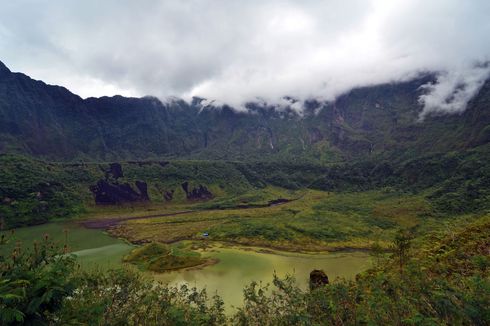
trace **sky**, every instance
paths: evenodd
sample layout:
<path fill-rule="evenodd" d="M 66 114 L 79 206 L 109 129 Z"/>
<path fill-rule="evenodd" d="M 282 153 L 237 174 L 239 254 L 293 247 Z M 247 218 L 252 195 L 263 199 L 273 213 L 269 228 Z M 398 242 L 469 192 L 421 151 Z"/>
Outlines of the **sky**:
<path fill-rule="evenodd" d="M 286 95 L 302 100 L 309 99 L 331 100 L 355 87 L 408 80 L 426 71 L 438 72 L 437 82 L 424 86 L 425 94 L 418 99 L 423 107 L 421 117 L 436 112 L 460 113 L 490 75 L 490 0 L 484 0 L 268 0 L 143 0 L 139 1 L 121 0 L 0 0 L 0 59 L 13 71 L 18 71 L 51 84 L 62 85 L 83 97 L 111 95 L 139 96 L 152 95 L 164 99 L 174 96 L 190 99 L 193 95 L 240 108 L 246 102 L 259 100 L 279 104 Z"/>

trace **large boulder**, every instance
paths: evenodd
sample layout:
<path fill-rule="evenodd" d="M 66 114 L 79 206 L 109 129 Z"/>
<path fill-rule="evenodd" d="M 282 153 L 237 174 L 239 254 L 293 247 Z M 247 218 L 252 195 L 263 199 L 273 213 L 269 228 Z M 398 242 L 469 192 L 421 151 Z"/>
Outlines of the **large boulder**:
<path fill-rule="evenodd" d="M 329 280 L 327 275 L 326 274 L 323 270 L 313 270 L 310 274 L 309 284 L 310 290 L 314 290 L 315 289 L 329 284 Z"/>
<path fill-rule="evenodd" d="M 135 202 L 140 202 L 149 201 L 149 197 L 147 191 L 147 184 L 142 181 L 137 181 L 136 186 L 140 192 L 134 190 L 129 183 L 125 183 L 121 184 L 113 183 L 102 179 L 97 182 L 97 184 L 90 187 L 91 192 L 93 193 L 96 204 L 103 205 L 119 204 Z"/>

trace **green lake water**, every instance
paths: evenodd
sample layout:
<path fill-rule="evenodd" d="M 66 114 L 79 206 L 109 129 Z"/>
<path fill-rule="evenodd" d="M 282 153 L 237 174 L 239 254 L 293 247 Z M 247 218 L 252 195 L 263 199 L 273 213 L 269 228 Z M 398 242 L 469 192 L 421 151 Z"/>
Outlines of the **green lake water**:
<path fill-rule="evenodd" d="M 131 251 L 135 247 L 122 240 L 114 238 L 99 230 L 87 229 L 73 223 L 49 223 L 37 226 L 19 228 L 15 230 L 13 238 L 4 248 L 0 248 L 3 251 L 9 251 L 15 246 L 18 241 L 22 242 L 23 246 L 32 247 L 34 241 L 42 241 L 45 234 L 48 234 L 50 239 L 56 243 L 62 246 L 67 242 L 69 251 L 73 254 L 77 255 L 79 264 L 85 269 L 98 268 L 103 269 L 120 266 L 122 257 Z"/>
<path fill-rule="evenodd" d="M 351 279 L 358 273 L 370 267 L 371 262 L 368 254 L 359 252 L 320 254 L 272 253 L 264 253 L 242 248 L 214 248 L 213 251 L 203 252 L 204 256 L 219 259 L 219 263 L 202 269 L 195 269 L 159 274 L 154 274 L 155 279 L 171 285 L 180 285 L 184 283 L 199 288 L 206 287 L 208 294 L 218 293 L 225 301 L 227 312 L 233 311 L 233 307 L 241 306 L 243 298 L 243 288 L 254 280 L 271 284 L 274 272 L 282 278 L 288 273 L 295 276 L 299 287 L 306 289 L 308 285 L 309 273 L 314 269 L 323 269 L 331 280 L 340 277 Z"/>
<path fill-rule="evenodd" d="M 370 258 L 366 253 L 356 252 L 321 254 L 303 254 L 279 252 L 271 253 L 266 253 L 248 248 L 215 246 L 201 253 L 205 257 L 215 258 L 219 260 L 217 264 L 199 269 L 184 270 L 151 275 L 158 281 L 177 286 L 184 283 L 201 288 L 206 288 L 210 296 L 216 292 L 225 300 L 227 312 L 232 312 L 233 308 L 241 305 L 243 297 L 243 288 L 253 281 L 261 281 L 265 283 L 271 283 L 274 271 L 280 278 L 288 274 L 293 274 L 301 288 L 307 288 L 309 273 L 314 269 L 321 269 L 326 272 L 330 280 L 340 277 L 351 279 L 358 273 L 371 266 Z M 82 268 L 87 269 L 97 268 L 104 269 L 121 266 L 123 257 L 135 247 L 122 240 L 114 238 L 99 230 L 86 229 L 74 223 L 51 223 L 38 226 L 20 228 L 15 231 L 15 241 L 10 242 L 7 247 L 0 248 L 0 250 L 11 250 L 17 240 L 27 245 L 31 245 L 35 239 L 40 241 L 44 234 L 49 234 L 50 238 L 61 245 L 65 244 L 65 232 L 70 252 L 78 256 L 78 261 Z"/>

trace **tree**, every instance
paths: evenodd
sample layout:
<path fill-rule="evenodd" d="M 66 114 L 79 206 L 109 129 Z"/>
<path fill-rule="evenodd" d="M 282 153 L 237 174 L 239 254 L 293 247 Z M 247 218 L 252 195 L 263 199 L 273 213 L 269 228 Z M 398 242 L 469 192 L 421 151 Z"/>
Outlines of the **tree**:
<path fill-rule="evenodd" d="M 400 229 L 395 236 L 393 245 L 394 253 L 399 264 L 399 269 L 400 275 L 403 275 L 403 268 L 408 260 L 409 255 L 409 251 L 413 237 L 414 237 L 412 232 L 408 230 Z"/>

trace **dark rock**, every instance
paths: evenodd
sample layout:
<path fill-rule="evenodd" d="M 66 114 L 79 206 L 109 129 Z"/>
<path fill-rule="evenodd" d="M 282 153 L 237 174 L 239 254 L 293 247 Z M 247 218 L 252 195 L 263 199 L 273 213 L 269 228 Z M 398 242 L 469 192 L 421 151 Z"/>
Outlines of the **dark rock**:
<path fill-rule="evenodd" d="M 213 198 L 213 194 L 204 186 L 200 184 L 197 188 L 193 188 L 191 191 L 187 192 L 187 199 L 192 200 L 205 200 Z"/>
<path fill-rule="evenodd" d="M 121 165 L 118 163 L 111 163 L 109 167 L 109 170 L 106 171 L 106 179 L 110 178 L 111 176 L 115 179 L 117 180 L 118 178 L 123 177 L 123 173 Z"/>
<path fill-rule="evenodd" d="M 197 188 L 189 189 L 189 184 L 187 181 L 181 184 L 182 188 L 185 192 L 188 200 L 204 200 L 213 198 L 213 194 L 205 186 L 201 185 L 200 184 Z"/>
<path fill-rule="evenodd" d="M 186 180 L 185 182 L 181 184 L 182 188 L 185 192 L 188 196 L 189 191 L 188 188 L 189 184 Z"/>
<path fill-rule="evenodd" d="M 271 200 L 269 201 L 267 206 L 275 206 L 286 203 L 291 201 L 291 200 L 283 198 L 279 198 L 277 199 Z"/>
<path fill-rule="evenodd" d="M 169 190 L 171 191 L 165 191 L 164 194 L 164 199 L 167 201 L 171 201 L 173 198 L 174 190 Z"/>
<path fill-rule="evenodd" d="M 310 274 L 309 284 L 310 290 L 312 290 L 320 287 L 329 284 L 329 280 L 328 277 L 323 270 L 313 270 Z"/>
<path fill-rule="evenodd" d="M 96 204 L 102 204 L 100 205 L 109 204 L 117 204 L 133 202 L 137 202 L 148 201 L 149 199 L 147 192 L 147 186 L 145 182 L 138 181 L 136 184 L 137 187 L 140 192 L 135 191 L 128 183 L 121 184 L 117 184 L 111 183 L 106 180 L 99 180 L 96 185 L 94 185 L 89 188 L 94 195 L 95 200 Z"/>
<path fill-rule="evenodd" d="M 141 199 L 145 201 L 149 201 L 148 191 L 147 188 L 148 188 L 146 182 L 142 181 L 136 181 L 135 184 L 138 189 L 139 190 Z"/>

